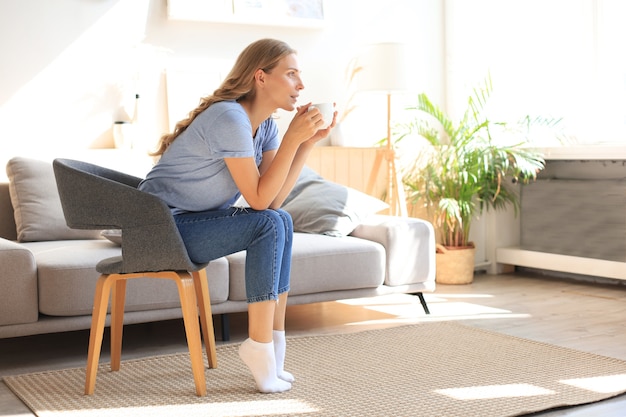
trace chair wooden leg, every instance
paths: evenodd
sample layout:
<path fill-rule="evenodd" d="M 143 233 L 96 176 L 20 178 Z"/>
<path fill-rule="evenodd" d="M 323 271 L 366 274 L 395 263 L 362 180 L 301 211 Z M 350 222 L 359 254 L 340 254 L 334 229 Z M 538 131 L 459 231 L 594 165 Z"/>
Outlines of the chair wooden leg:
<path fill-rule="evenodd" d="M 207 393 L 200 329 L 198 318 L 198 310 L 200 310 L 201 322 L 206 341 L 209 366 L 216 367 L 215 341 L 206 273 L 202 271 L 191 274 L 185 272 L 164 271 L 150 274 L 142 273 L 101 275 L 97 281 L 95 294 L 86 371 L 85 394 L 90 395 L 94 393 L 108 305 L 109 300 L 113 291 L 113 298 L 111 308 L 111 369 L 115 371 L 120 369 L 124 310 L 127 279 L 145 277 L 174 279 L 178 288 L 183 317 L 190 355 L 192 369 L 197 395 L 202 397 Z"/>
<path fill-rule="evenodd" d="M 187 273 L 176 274 L 177 278 L 175 280 L 179 289 L 180 299 L 188 345 L 190 353 L 191 363 L 196 389 L 196 395 L 201 396 L 206 396 L 206 384 L 204 368 L 204 363 L 202 355 L 202 345 L 198 320 L 198 310 L 193 278 Z"/>
<path fill-rule="evenodd" d="M 197 301 L 198 305 L 203 338 L 204 340 L 208 363 L 209 368 L 217 368 L 217 360 L 214 329 L 213 323 L 208 285 L 205 268 L 204 270 L 192 272 Z"/>
<path fill-rule="evenodd" d="M 87 363 L 86 370 L 85 394 L 90 395 L 94 393 L 97 373 L 101 349 L 107 311 L 113 279 L 109 279 L 110 275 L 101 275 L 97 281 L 94 299 L 94 303 L 92 315 Z"/>
<path fill-rule="evenodd" d="M 112 292 L 111 303 L 111 362 L 110 366 L 112 371 L 117 371 L 120 369 L 121 357 L 124 311 L 125 304 L 126 286 L 127 281 L 123 278 L 117 278 Z"/>

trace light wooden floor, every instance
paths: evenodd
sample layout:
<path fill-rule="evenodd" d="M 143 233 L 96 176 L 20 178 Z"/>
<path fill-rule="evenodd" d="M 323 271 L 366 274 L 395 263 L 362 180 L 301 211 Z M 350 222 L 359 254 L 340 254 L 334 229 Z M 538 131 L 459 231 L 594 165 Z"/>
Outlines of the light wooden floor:
<path fill-rule="evenodd" d="M 460 286 L 438 286 L 436 292 L 425 296 L 432 314 L 426 317 L 415 296 L 401 295 L 288 307 L 288 335 L 347 332 L 419 322 L 453 320 L 469 325 L 521 337 L 626 360 L 626 283 L 608 285 L 553 278 L 518 272 L 510 275 L 477 275 L 473 284 Z M 88 332 L 68 333 L 0 340 L 0 376 L 27 372 L 85 366 Z M 142 325 L 126 326 L 124 334 L 123 359 L 127 359 L 186 350 L 183 328 L 179 320 Z M 536 414 L 543 417 L 567 416 L 572 417 L 590 416 L 617 417 L 626 416 L 626 394 L 600 403 Z M 32 416 L 31 412 L 0 382 L 0 416 Z M 246 337 L 246 314 L 231 315 L 231 336 L 234 343 Z M 109 360 L 106 345 L 101 360 Z"/>

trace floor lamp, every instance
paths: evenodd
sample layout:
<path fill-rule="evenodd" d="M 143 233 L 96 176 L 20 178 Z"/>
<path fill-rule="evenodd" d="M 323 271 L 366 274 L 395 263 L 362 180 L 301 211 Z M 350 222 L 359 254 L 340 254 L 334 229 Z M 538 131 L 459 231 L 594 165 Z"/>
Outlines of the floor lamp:
<path fill-rule="evenodd" d="M 384 159 L 386 163 L 388 175 L 387 196 L 387 201 L 390 206 L 390 215 L 407 216 L 407 210 L 405 196 L 401 177 L 399 177 L 396 166 L 396 156 L 391 137 L 391 97 L 392 93 L 405 92 L 410 89 L 409 69 L 404 45 L 399 43 L 380 43 L 368 46 L 358 60 L 361 69 L 355 81 L 355 91 L 360 92 L 370 92 L 385 93 L 387 101 L 387 127 L 386 146 L 377 155 L 368 183 L 367 192 L 371 194 Z"/>

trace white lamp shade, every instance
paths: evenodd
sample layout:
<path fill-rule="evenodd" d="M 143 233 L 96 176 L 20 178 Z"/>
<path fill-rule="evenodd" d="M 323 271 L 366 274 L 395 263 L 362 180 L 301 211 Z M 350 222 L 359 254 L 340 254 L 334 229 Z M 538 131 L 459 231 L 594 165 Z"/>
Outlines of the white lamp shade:
<path fill-rule="evenodd" d="M 406 91 L 414 89 L 416 75 L 415 71 L 410 62 L 405 45 L 400 43 L 380 43 L 367 46 L 362 53 L 357 59 L 357 65 L 362 68 L 359 73 L 355 76 L 355 90 L 361 92 L 369 91 L 384 92 L 389 93 Z"/>

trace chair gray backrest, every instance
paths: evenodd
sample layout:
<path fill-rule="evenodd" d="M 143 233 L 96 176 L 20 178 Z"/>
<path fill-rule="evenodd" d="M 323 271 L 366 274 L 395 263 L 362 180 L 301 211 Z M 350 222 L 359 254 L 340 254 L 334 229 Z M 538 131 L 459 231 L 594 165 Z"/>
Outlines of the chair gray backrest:
<path fill-rule="evenodd" d="M 53 164 L 54 172 L 66 222 L 69 228 L 84 229 L 122 229 L 122 256 L 102 260 L 96 267 L 97 271 L 104 274 L 172 270 L 196 271 L 204 268 L 207 264 L 196 264 L 190 260 L 169 208 L 162 200 L 155 196 L 137 189 L 141 179 L 127 174 L 85 162 L 67 159 L 54 159 Z"/>

